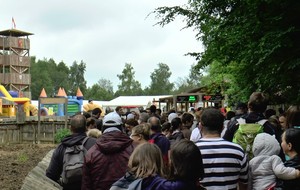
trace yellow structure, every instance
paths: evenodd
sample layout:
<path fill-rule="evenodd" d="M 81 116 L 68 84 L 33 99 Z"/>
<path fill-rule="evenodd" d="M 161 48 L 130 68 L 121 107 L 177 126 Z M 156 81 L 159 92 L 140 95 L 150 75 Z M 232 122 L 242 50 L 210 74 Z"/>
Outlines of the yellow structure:
<path fill-rule="evenodd" d="M 26 116 L 30 116 L 30 99 L 28 98 L 13 98 L 5 88 L 3 85 L 0 85 L 0 91 L 4 96 L 2 98 L 14 103 L 19 104 L 23 104 L 24 106 L 24 111 L 26 115 Z M 15 116 L 16 114 L 15 106 L 13 105 L 2 105 L 2 115 L 5 116 Z"/>

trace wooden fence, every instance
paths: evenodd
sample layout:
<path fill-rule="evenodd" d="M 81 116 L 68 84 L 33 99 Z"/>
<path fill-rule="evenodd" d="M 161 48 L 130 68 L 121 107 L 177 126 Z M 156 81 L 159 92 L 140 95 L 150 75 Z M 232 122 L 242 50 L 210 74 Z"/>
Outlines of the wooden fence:
<path fill-rule="evenodd" d="M 0 144 L 23 143 L 32 143 L 36 144 L 43 143 L 55 143 L 54 137 L 58 129 L 65 127 L 65 117 L 49 117 L 51 116 L 42 118 L 39 125 L 38 121 L 36 117 L 27 117 L 24 123 L 17 123 L 15 118 L 4 118 L 0 119 Z"/>

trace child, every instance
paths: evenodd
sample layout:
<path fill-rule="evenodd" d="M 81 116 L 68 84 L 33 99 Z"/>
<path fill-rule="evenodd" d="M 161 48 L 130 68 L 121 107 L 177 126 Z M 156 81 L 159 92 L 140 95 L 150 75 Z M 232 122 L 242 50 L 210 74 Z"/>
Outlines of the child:
<path fill-rule="evenodd" d="M 295 179 L 300 176 L 300 171 L 290 167 L 285 167 L 282 161 L 279 156 L 277 156 L 280 152 L 280 146 L 278 142 L 275 137 L 270 135 L 266 133 L 260 133 L 255 137 L 253 144 L 253 152 L 254 158 L 250 160 L 249 164 L 250 168 L 250 174 L 249 178 L 248 189 L 259 190 L 267 189 L 272 186 L 276 183 L 276 177 L 283 179 Z"/>

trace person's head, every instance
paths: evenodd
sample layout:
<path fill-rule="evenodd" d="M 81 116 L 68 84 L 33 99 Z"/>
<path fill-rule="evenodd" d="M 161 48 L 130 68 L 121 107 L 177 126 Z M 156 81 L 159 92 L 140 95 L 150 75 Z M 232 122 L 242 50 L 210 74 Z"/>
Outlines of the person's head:
<path fill-rule="evenodd" d="M 226 118 L 224 119 L 229 120 L 231 120 L 231 118 L 235 117 L 235 112 L 231 111 L 228 111 L 226 114 Z"/>
<path fill-rule="evenodd" d="M 102 112 L 100 108 L 94 108 L 92 111 L 92 116 L 93 116 L 98 119 L 100 116 Z"/>
<path fill-rule="evenodd" d="M 87 130 L 88 129 L 92 129 L 97 127 L 96 124 L 96 120 L 95 119 L 90 117 L 91 118 L 87 118 L 86 121 Z"/>
<path fill-rule="evenodd" d="M 213 108 L 207 108 L 203 110 L 201 117 L 201 123 L 203 134 L 205 133 L 212 134 L 221 134 L 222 130 L 223 130 L 224 116 L 221 112 L 220 110 Z"/>
<path fill-rule="evenodd" d="M 159 108 L 156 109 L 156 114 L 160 116 L 161 116 L 162 112 L 163 111 Z"/>
<path fill-rule="evenodd" d="M 128 166 L 128 170 L 135 175 L 136 178 L 144 178 L 158 174 L 158 175 L 162 176 L 164 175 L 163 170 L 164 168 L 161 151 L 157 145 L 148 143 L 144 143 L 136 147 L 131 155 L 129 159 Z"/>
<path fill-rule="evenodd" d="M 149 118 L 148 122 L 151 126 L 151 130 L 155 132 L 161 132 L 161 124 L 159 118 L 158 118 L 154 116 L 153 116 Z"/>
<path fill-rule="evenodd" d="M 275 129 L 275 131 L 282 131 L 282 128 L 279 121 L 278 117 L 275 115 L 273 115 L 269 117 L 268 120 L 270 123 Z"/>
<path fill-rule="evenodd" d="M 86 118 L 87 119 L 91 117 L 91 115 L 89 112 L 85 112 L 85 111 L 81 114 L 84 115 Z"/>
<path fill-rule="evenodd" d="M 296 155 L 299 155 L 300 153 L 300 129 L 298 128 L 288 128 L 282 135 L 282 141 L 281 145 L 283 152 L 292 158 Z"/>
<path fill-rule="evenodd" d="M 177 117 L 175 118 L 171 121 L 171 132 L 173 132 L 177 130 L 180 130 L 182 123 L 181 119 Z"/>
<path fill-rule="evenodd" d="M 146 123 L 142 124 L 140 124 L 132 128 L 132 132 L 130 136 L 130 137 L 133 141 L 134 143 L 138 144 L 147 143 L 150 138 L 150 124 Z"/>
<path fill-rule="evenodd" d="M 134 127 L 138 125 L 138 121 L 133 118 L 131 119 L 130 119 L 125 122 L 125 126 L 126 130 L 131 132 L 133 128 Z"/>
<path fill-rule="evenodd" d="M 286 124 L 288 128 L 291 128 L 296 126 L 300 127 L 300 105 L 294 105 L 289 107 L 286 113 Z"/>
<path fill-rule="evenodd" d="M 85 116 L 81 115 L 76 115 L 72 117 L 70 121 L 70 126 L 71 126 L 70 128 L 72 133 L 85 133 L 86 131 L 86 120 Z"/>
<path fill-rule="evenodd" d="M 156 112 L 156 106 L 155 105 L 151 105 L 149 108 L 150 110 L 151 115 L 152 114 Z"/>
<path fill-rule="evenodd" d="M 276 110 L 272 109 L 267 109 L 265 112 L 265 116 L 267 119 L 274 115 L 276 115 Z"/>
<path fill-rule="evenodd" d="M 247 113 L 248 109 L 247 104 L 242 102 L 239 102 L 236 107 L 235 114 L 238 115 L 243 115 Z"/>
<path fill-rule="evenodd" d="M 95 128 L 91 129 L 90 128 L 87 132 L 87 136 L 90 137 L 96 138 L 100 137 L 102 133 L 101 132 L 99 129 Z"/>
<path fill-rule="evenodd" d="M 149 114 L 145 112 L 141 112 L 143 113 L 140 113 L 139 120 L 138 120 L 140 124 L 144 123 L 148 123 L 147 122 L 149 118 Z"/>
<path fill-rule="evenodd" d="M 163 134 L 166 136 L 169 135 L 171 127 L 171 123 L 167 122 L 164 122 L 162 125 L 162 131 L 161 129 L 162 133 Z"/>
<path fill-rule="evenodd" d="M 264 113 L 267 107 L 268 103 L 268 99 L 267 95 L 261 92 L 253 92 L 250 96 L 248 103 L 248 107 L 251 112 L 253 112 Z"/>
<path fill-rule="evenodd" d="M 171 176 L 170 177 L 176 180 L 197 181 L 203 179 L 204 175 L 204 170 L 202 160 L 202 156 L 200 151 L 198 147 L 191 141 L 184 139 L 175 143 L 170 152 L 170 158 Z"/>
<path fill-rule="evenodd" d="M 283 113 L 281 115 L 280 114 L 278 119 L 282 129 L 285 130 L 287 128 L 286 119 L 286 115 L 287 114 Z"/>
<path fill-rule="evenodd" d="M 174 113 L 170 113 L 168 116 L 168 122 L 170 122 L 171 124 L 171 122 L 174 118 L 178 117 L 178 114 Z"/>
<path fill-rule="evenodd" d="M 257 135 L 254 140 L 252 149 L 254 157 L 255 156 L 260 156 L 264 155 L 267 156 L 278 155 L 280 152 L 280 146 L 278 142 L 275 137 L 267 133 L 261 133 Z"/>
<path fill-rule="evenodd" d="M 191 113 L 190 113 L 184 112 L 186 113 L 183 113 L 181 117 L 182 123 L 185 127 L 189 128 L 193 125 L 194 117 Z"/>
<path fill-rule="evenodd" d="M 115 112 L 112 112 L 104 116 L 103 121 L 102 133 L 104 133 L 106 129 L 113 127 L 118 128 L 121 132 L 122 130 L 122 123 L 123 125 L 121 117 Z"/>
<path fill-rule="evenodd" d="M 118 113 L 121 117 L 124 113 L 123 108 L 121 106 L 117 106 L 115 109 L 116 113 Z"/>

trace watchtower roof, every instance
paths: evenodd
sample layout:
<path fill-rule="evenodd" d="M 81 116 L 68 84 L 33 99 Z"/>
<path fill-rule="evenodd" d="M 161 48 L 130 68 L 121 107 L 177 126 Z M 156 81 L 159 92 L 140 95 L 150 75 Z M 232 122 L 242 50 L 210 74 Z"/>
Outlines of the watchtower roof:
<path fill-rule="evenodd" d="M 17 37 L 26 36 L 33 35 L 33 33 L 31 33 L 15 29 L 10 29 L 6 30 L 0 31 L 0 35 L 5 36 L 12 36 Z"/>

